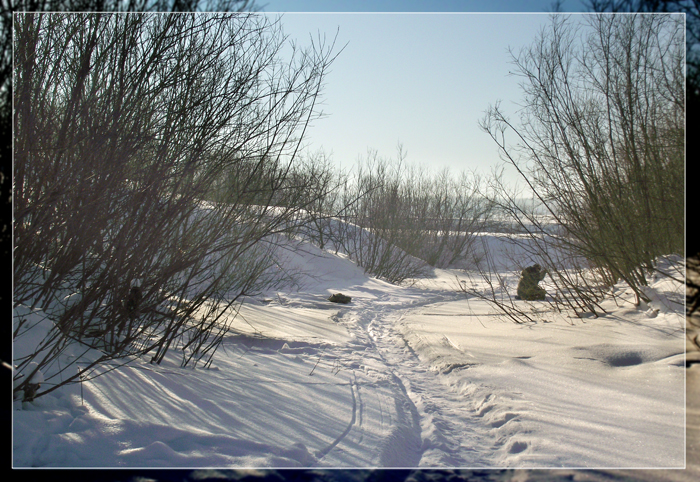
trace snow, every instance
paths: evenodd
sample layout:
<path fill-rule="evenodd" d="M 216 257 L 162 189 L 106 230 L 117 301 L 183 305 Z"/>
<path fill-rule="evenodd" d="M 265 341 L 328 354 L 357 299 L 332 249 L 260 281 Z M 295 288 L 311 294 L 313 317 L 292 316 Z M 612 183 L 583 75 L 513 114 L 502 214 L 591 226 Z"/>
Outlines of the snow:
<path fill-rule="evenodd" d="M 615 297 L 602 302 L 608 314 L 598 318 L 581 318 L 555 311 L 546 303 L 518 301 L 537 322 L 515 324 L 486 302 L 458 291 L 458 279 L 479 280 L 463 271 L 435 269 L 412 284 L 397 286 L 368 276 L 347 258 L 301 242 L 284 250 L 284 270 L 301 273 L 294 286 L 245 300 L 210 368 L 180 368 L 180 354 L 171 350 L 159 366 L 140 358 L 118 367 L 114 361 L 101 365 L 102 376 L 64 387 L 29 402 L 13 403 L 13 467 L 331 468 L 412 467 L 455 467 L 682 468 L 685 464 L 685 328 L 682 282 L 661 275 L 649 280 L 649 305 L 635 307 L 633 294 L 621 284 L 615 287 Z M 24 317 L 36 336 L 24 336 L 14 345 L 15 357 L 28 352 L 48 328 L 39 313 L 19 306 L 13 318 Z M 64 363 L 93 359 L 99 354 L 76 345 L 66 352 Z M 350 305 L 328 303 L 327 296 L 339 292 L 353 297 Z M 507 278 L 517 280 L 517 267 L 504 264 L 498 267 Z M 659 261 L 667 270 L 682 265 L 682 260 L 671 258 Z M 488 234 L 483 241 L 499 247 L 504 244 L 497 234 Z M 38 372 L 34 381 L 49 379 L 49 374 Z"/>

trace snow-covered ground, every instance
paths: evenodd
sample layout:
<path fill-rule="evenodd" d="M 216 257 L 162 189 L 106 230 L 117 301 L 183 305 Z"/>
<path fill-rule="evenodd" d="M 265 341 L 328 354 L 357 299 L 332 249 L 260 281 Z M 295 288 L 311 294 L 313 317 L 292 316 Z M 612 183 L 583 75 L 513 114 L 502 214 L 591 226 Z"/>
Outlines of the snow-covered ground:
<path fill-rule="evenodd" d="M 121 368 L 105 364 L 103 376 L 63 388 L 28 403 L 15 402 L 13 414 L 13 466 L 18 467 L 511 467 L 682 468 L 685 464 L 685 350 L 684 285 L 660 276 L 650 283 L 651 306 L 634 307 L 632 294 L 619 285 L 615 298 L 603 303 L 609 314 L 599 318 L 575 318 L 552 310 L 548 305 L 518 301 L 533 311 L 538 323 L 514 324 L 485 301 L 460 294 L 457 279 L 466 273 L 441 269 L 409 286 L 397 286 L 369 277 L 345 257 L 307 246 L 287 254 L 288 269 L 305 271 L 300 289 L 268 293 L 246 301 L 209 369 L 180 368 L 179 354 L 171 350 L 160 366 L 137 360 Z M 329 303 L 326 298 L 337 291 L 353 297 L 349 305 Z"/>

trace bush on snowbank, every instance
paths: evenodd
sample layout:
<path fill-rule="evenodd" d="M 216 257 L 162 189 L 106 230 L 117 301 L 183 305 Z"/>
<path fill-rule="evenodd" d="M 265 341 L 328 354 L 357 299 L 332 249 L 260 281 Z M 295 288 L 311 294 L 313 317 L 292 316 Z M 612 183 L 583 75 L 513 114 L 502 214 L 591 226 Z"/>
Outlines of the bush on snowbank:
<path fill-rule="evenodd" d="M 98 15 L 75 13 L 57 16 L 29 13 L 15 18 L 15 79 L 14 306 L 40 310 L 50 326 L 30 352 L 14 357 L 20 374 L 33 362 L 48 376 L 37 396 L 78 380 L 86 370 L 104 361 L 148 354 L 156 364 L 172 346 L 183 347 L 183 364 L 209 363 L 225 331 L 228 308 L 259 287 L 273 260 L 265 240 L 292 227 L 298 214 L 299 193 L 313 191 L 307 186 L 282 190 L 302 142 L 305 126 L 319 115 L 316 102 L 335 47 L 322 40 L 283 59 L 279 58 L 287 41 L 279 20 L 250 14 L 174 15 Z M 75 340 L 102 352 L 89 367 L 49 370 Z M 37 332 L 19 317 L 12 338 L 16 342 Z M 134 285 L 142 291 L 138 315 L 124 307 Z M 220 202 L 204 205 L 199 201 L 215 189 Z M 17 393 L 28 388 L 26 379 L 13 389 Z"/>

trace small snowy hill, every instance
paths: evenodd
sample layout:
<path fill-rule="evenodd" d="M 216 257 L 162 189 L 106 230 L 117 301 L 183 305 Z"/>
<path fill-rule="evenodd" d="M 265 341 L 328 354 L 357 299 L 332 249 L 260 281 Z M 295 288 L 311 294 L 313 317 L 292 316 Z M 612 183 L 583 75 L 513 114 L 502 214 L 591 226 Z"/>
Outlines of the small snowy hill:
<path fill-rule="evenodd" d="M 653 279 L 647 292 L 654 301 L 644 309 L 632 305 L 633 296 L 620 284 L 615 299 L 605 303 L 610 314 L 597 319 L 570 318 L 568 314 L 554 312 L 548 305 L 523 302 L 523 309 L 532 309 L 538 323 L 515 325 L 485 302 L 458 293 L 458 271 L 434 270 L 410 286 L 396 286 L 368 276 L 348 259 L 303 243 L 282 248 L 280 269 L 299 274 L 287 289 L 267 292 L 244 302 L 209 369 L 180 368 L 180 353 L 171 350 L 160 366 L 138 359 L 126 365 L 104 364 L 102 376 L 59 389 L 32 402 L 15 402 L 13 414 L 13 467 L 620 467 L 682 467 L 684 463 L 684 349 L 683 285 L 667 278 Z M 67 364 L 98 355 L 75 346 L 61 362 Z M 347 306 L 326 301 L 336 291 L 353 297 Z M 20 306 L 14 317 L 41 318 Z M 503 267 L 505 275 L 518 278 L 514 268 Z M 15 346 L 16 355 L 32 347 Z M 490 235 L 489 242 L 499 243 L 498 235 Z M 31 344 L 32 337 L 22 337 L 23 343 Z"/>

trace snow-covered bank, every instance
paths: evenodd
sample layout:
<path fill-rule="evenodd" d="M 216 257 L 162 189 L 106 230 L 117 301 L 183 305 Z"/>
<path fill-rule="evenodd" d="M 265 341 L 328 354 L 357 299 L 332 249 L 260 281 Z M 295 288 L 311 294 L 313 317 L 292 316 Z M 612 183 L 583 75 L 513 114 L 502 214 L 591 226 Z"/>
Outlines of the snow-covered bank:
<path fill-rule="evenodd" d="M 398 330 L 418 354 L 421 360 L 432 369 L 449 389 L 463 395 L 465 406 L 492 428 L 490 434 L 496 442 L 498 466 L 557 466 L 608 467 L 620 464 L 630 467 L 681 467 L 684 463 L 684 351 L 683 328 L 677 321 L 665 317 L 648 319 L 644 313 L 629 311 L 626 316 L 612 315 L 596 320 L 565 320 L 558 316 L 548 323 L 518 325 L 482 311 L 484 307 L 469 300 L 429 305 L 406 316 L 399 323 Z"/>
<path fill-rule="evenodd" d="M 399 287 L 368 277 L 346 258 L 305 245 L 287 255 L 288 268 L 309 273 L 298 280 L 299 289 L 271 292 L 246 302 L 208 370 L 180 367 L 178 352 L 172 350 L 159 367 L 138 359 L 123 367 L 104 365 L 105 375 L 60 389 L 29 403 L 16 402 L 13 414 L 13 466 L 19 467 L 680 467 L 684 465 L 684 338 L 682 285 L 663 277 L 650 285 L 652 307 L 636 308 L 622 286 L 606 306 L 611 314 L 597 319 L 573 319 L 535 304 L 542 321 L 518 326 L 506 320 L 485 302 L 457 292 L 456 272 L 441 270 L 411 287 Z M 342 292 L 353 297 L 351 304 L 339 305 L 325 301 L 330 293 Z"/>

